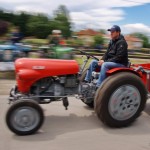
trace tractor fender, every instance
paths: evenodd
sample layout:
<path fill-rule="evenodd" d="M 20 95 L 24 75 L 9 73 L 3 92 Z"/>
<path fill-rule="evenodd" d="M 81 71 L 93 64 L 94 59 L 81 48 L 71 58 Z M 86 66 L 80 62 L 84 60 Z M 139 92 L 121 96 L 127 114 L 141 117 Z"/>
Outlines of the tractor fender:
<path fill-rule="evenodd" d="M 141 74 L 138 72 L 134 71 L 134 69 L 132 68 L 114 68 L 107 71 L 107 76 L 113 75 L 117 73 L 124 72 L 130 72 L 142 78 Z"/>

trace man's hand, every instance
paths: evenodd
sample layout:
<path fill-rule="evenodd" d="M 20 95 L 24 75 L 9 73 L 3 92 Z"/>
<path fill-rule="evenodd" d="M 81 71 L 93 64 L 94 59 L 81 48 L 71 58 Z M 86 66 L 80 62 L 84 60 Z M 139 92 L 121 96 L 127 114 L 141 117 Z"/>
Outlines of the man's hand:
<path fill-rule="evenodd" d="M 104 60 L 100 60 L 99 62 L 98 60 L 98 65 L 101 66 L 104 62 Z"/>

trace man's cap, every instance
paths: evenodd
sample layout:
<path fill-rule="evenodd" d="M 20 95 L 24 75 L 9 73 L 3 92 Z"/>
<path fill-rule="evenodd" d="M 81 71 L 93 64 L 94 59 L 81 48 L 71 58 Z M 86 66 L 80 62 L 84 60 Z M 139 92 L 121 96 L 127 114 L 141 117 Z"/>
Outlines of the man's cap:
<path fill-rule="evenodd" d="M 111 32 L 112 31 L 122 32 L 121 31 L 121 30 L 119 26 L 118 25 L 113 25 L 110 29 L 106 30 Z"/>

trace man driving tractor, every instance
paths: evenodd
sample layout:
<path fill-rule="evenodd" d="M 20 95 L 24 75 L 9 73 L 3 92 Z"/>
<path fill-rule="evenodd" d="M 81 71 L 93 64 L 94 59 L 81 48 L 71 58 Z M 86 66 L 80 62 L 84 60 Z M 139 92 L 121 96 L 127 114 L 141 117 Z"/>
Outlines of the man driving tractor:
<path fill-rule="evenodd" d="M 121 67 L 126 67 L 128 63 L 128 53 L 127 48 L 128 46 L 126 40 L 125 40 L 123 35 L 121 35 L 121 30 L 119 26 L 118 25 L 114 25 L 109 29 L 106 31 L 110 31 L 111 40 L 110 41 L 106 52 L 103 56 L 100 61 L 94 60 L 91 63 L 85 77 L 84 82 L 90 82 L 92 76 L 92 72 L 97 68 L 99 67 L 101 71 L 100 72 L 98 80 L 96 85 L 96 89 L 98 88 L 106 77 L 106 72 L 110 69 Z"/>

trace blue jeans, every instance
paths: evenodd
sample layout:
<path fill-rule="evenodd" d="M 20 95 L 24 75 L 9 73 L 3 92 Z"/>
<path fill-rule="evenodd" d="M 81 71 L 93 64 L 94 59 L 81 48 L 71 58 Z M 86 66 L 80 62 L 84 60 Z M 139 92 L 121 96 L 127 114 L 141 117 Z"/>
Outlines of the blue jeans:
<path fill-rule="evenodd" d="M 98 88 L 106 77 L 106 72 L 111 69 L 121 67 L 126 67 L 122 64 L 113 62 L 105 62 L 100 66 L 98 65 L 98 61 L 97 60 L 93 60 L 90 65 L 88 71 L 87 69 L 87 73 L 85 79 L 85 80 L 90 82 L 92 76 L 92 72 L 96 70 L 95 69 L 99 67 L 100 68 L 101 68 L 101 69 L 98 80 L 96 85 Z"/>

